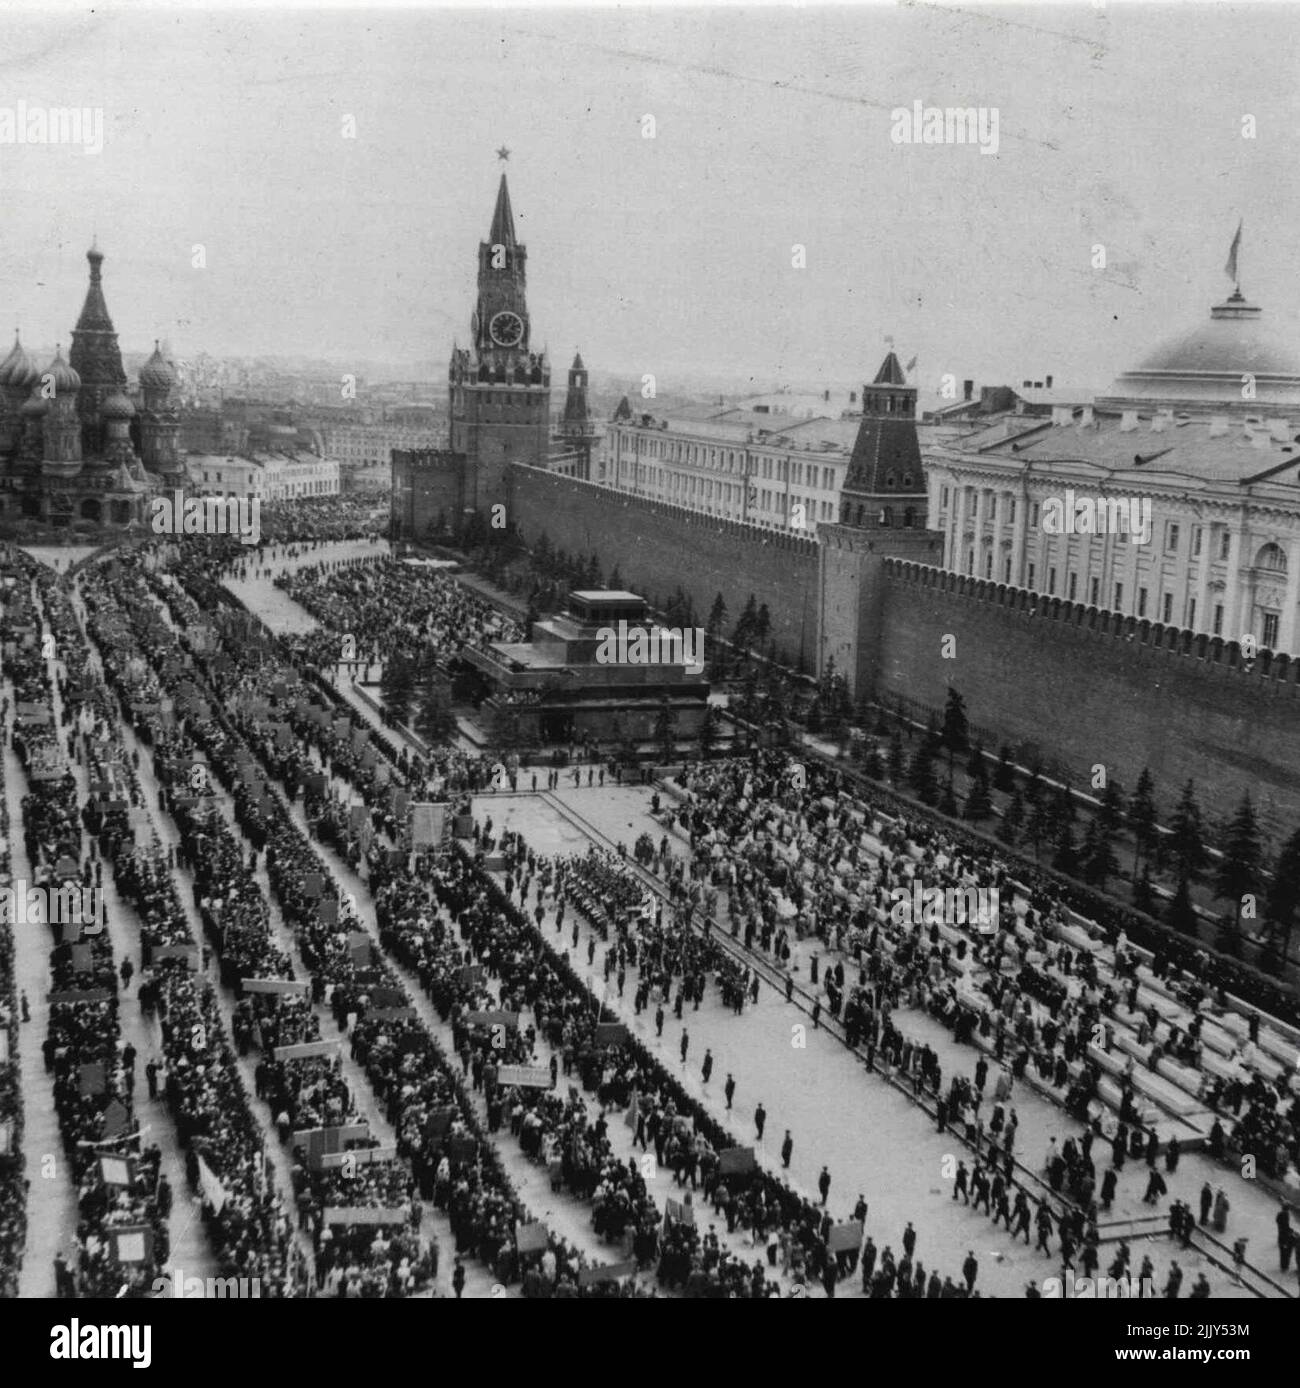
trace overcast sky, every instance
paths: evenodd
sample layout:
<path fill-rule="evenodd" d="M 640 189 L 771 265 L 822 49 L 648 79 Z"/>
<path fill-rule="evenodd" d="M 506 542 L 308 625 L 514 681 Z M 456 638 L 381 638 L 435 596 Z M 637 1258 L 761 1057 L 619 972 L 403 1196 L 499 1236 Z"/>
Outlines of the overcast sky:
<path fill-rule="evenodd" d="M 18 322 L 33 343 L 65 342 L 81 302 L 91 230 L 104 250 L 107 299 L 125 349 L 144 350 L 161 334 L 180 352 L 310 354 L 336 359 L 445 360 L 455 334 L 467 339 L 478 243 L 487 233 L 504 143 L 519 235 L 527 242 L 532 331 L 562 366 L 579 345 L 590 368 L 681 379 L 700 374 L 848 384 L 875 370 L 889 334 L 929 389 L 943 371 L 991 382 L 1053 373 L 1058 381 L 1103 385 L 1157 342 L 1198 319 L 1231 289 L 1222 269 L 1238 218 L 1243 216 L 1242 288 L 1274 317 L 1300 316 L 1297 52 L 1300 20 L 1293 7 L 1130 7 L 1068 7 L 386 12 L 110 12 L 47 18 L 6 10 L 0 58 L 0 105 L 103 107 L 104 152 L 0 144 L 4 253 L 0 260 L 0 326 Z M 914 103 L 998 108 L 1000 150 L 891 143 L 890 110 Z M 1107 269 L 1092 269 L 1094 243 L 1106 246 Z M 807 269 L 791 268 L 794 244 L 806 246 Z M 204 245 L 207 268 L 192 269 L 193 245 Z M 1242 116 L 1255 117 L 1257 138 L 1242 138 Z M 355 117 L 357 139 L 342 138 L 343 116 Z M 642 138 L 643 115 L 655 116 L 656 138 Z"/>

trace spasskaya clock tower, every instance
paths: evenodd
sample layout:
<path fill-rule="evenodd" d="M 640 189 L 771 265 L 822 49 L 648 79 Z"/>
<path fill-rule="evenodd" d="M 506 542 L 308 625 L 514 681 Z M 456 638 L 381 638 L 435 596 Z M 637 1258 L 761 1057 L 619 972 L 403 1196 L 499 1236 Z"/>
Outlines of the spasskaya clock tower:
<path fill-rule="evenodd" d="M 525 288 L 526 247 L 517 240 L 507 178 L 502 172 L 488 240 L 479 246 L 477 301 L 470 321 L 472 348 L 453 347 L 449 371 L 450 449 L 466 458 L 463 497 L 464 510 L 481 512 L 491 524 L 490 508 L 496 503 L 507 503 L 506 471 L 511 461 L 546 467 L 550 421 L 550 369 L 544 352 L 533 351 Z"/>

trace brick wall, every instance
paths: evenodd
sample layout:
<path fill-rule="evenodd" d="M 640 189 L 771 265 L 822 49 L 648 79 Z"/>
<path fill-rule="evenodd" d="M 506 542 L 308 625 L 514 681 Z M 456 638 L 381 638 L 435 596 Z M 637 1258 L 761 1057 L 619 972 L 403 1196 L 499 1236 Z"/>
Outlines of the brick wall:
<path fill-rule="evenodd" d="M 1086 789 L 1093 765 L 1100 763 L 1131 792 L 1143 766 L 1150 766 L 1162 812 L 1168 812 L 1187 778 L 1195 779 L 1201 808 L 1210 817 L 1224 816 L 1248 790 L 1266 831 L 1274 840 L 1300 826 L 1300 666 L 1283 658 L 1243 666 L 1236 645 L 1191 634 L 897 560 L 880 565 L 885 597 L 874 675 L 877 695 L 900 694 L 940 710 L 950 684 L 963 695 L 969 717 L 1031 756 L 1034 750 L 1071 768 L 1077 787 Z M 955 637 L 955 657 L 943 658 L 943 637 Z"/>
<path fill-rule="evenodd" d="M 818 601 L 818 547 L 812 539 L 768 531 L 627 494 L 517 464 L 511 468 L 510 517 L 530 546 L 545 532 L 554 547 L 586 556 L 595 551 L 607 580 L 617 565 L 625 587 L 662 603 L 679 585 L 692 597 L 700 625 L 704 625 L 716 594 L 721 592 L 728 609 L 728 636 L 751 594 L 769 607 L 776 645 L 798 663 L 801 651 L 810 669 L 815 659 Z"/>

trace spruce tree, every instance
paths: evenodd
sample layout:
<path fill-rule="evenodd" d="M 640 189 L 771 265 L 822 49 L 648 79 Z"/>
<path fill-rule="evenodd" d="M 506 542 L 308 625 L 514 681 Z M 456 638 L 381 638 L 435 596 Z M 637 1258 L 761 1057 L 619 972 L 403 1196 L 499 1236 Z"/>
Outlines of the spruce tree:
<path fill-rule="evenodd" d="M 1239 934 L 1245 895 L 1258 898 L 1261 886 L 1262 848 L 1259 838 L 1257 819 L 1247 792 L 1232 816 L 1223 839 L 1222 854 L 1215 871 L 1215 895 L 1229 901 L 1232 907 L 1233 934 Z"/>
<path fill-rule="evenodd" d="M 987 818 L 994 812 L 986 776 L 981 772 L 974 780 L 967 796 L 964 808 L 964 818 L 977 823 Z"/>
<path fill-rule="evenodd" d="M 934 768 L 932 754 L 924 744 L 917 749 L 913 759 L 910 774 L 911 784 L 919 799 L 926 805 L 934 805 L 938 798 L 938 783 Z"/>
<path fill-rule="evenodd" d="M 1169 852 L 1180 879 L 1193 882 L 1209 861 L 1204 841 L 1201 812 L 1195 798 L 1193 781 L 1188 779 L 1170 824 Z"/>
<path fill-rule="evenodd" d="M 1166 920 L 1175 930 L 1182 934 L 1193 937 L 1198 936 L 1198 919 L 1193 907 L 1190 894 L 1189 879 L 1185 876 L 1180 876 L 1175 894 L 1167 907 Z"/>
<path fill-rule="evenodd" d="M 1004 743 L 1000 749 L 998 762 L 993 779 L 993 785 L 995 789 L 1008 793 L 1016 791 L 1016 779 L 1010 746 Z"/>
<path fill-rule="evenodd" d="M 1268 948 L 1260 963 L 1279 975 L 1283 972 L 1290 940 L 1300 906 L 1300 829 L 1285 842 L 1274 867 L 1266 907 L 1266 914 L 1270 927 Z"/>
<path fill-rule="evenodd" d="M 1018 789 L 1013 794 L 1002 816 L 998 829 L 998 838 L 1013 848 L 1018 844 L 1024 827 L 1025 813 L 1024 801 Z"/>
<path fill-rule="evenodd" d="M 891 784 L 897 787 L 903 779 L 906 769 L 906 760 L 904 748 L 900 734 L 896 730 L 891 737 L 888 758 L 888 767 Z"/>
<path fill-rule="evenodd" d="M 939 801 L 938 808 L 941 813 L 951 817 L 956 817 L 958 813 L 958 807 L 954 792 L 952 777 L 950 773 L 945 780 Z"/>
<path fill-rule="evenodd" d="M 1139 863 L 1150 851 L 1156 840 L 1158 814 L 1154 794 L 1154 783 L 1149 769 L 1144 767 L 1139 777 L 1136 788 L 1128 804 L 1126 822 L 1135 842 L 1134 872 L 1136 876 Z"/>

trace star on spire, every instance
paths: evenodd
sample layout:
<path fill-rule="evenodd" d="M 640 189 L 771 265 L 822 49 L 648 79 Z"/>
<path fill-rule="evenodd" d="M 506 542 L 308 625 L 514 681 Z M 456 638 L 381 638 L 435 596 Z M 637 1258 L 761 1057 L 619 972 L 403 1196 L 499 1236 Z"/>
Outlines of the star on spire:
<path fill-rule="evenodd" d="M 503 145 L 496 152 L 499 159 L 504 162 L 509 160 L 510 155 L 510 151 L 507 147 Z"/>

